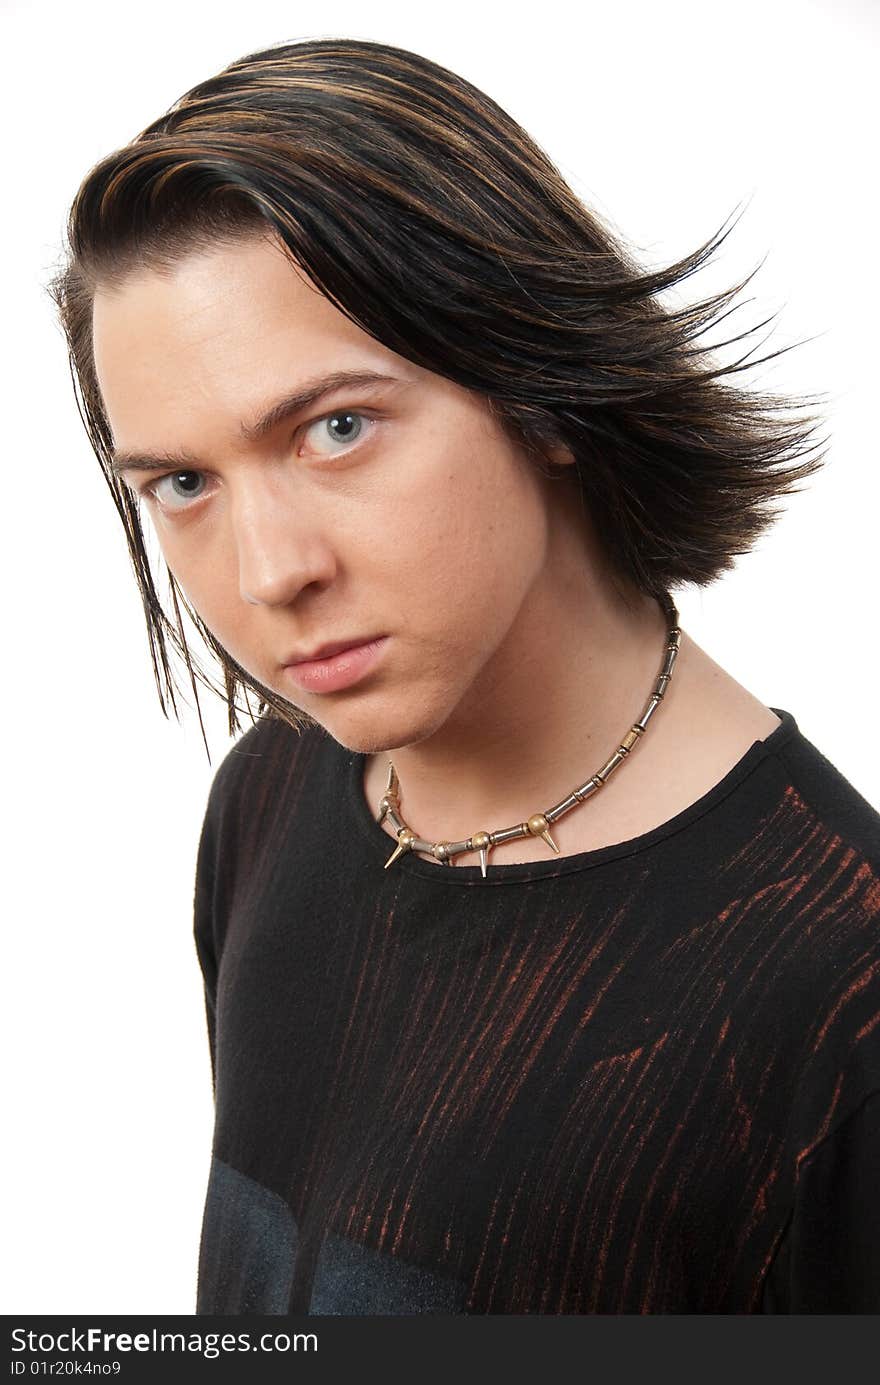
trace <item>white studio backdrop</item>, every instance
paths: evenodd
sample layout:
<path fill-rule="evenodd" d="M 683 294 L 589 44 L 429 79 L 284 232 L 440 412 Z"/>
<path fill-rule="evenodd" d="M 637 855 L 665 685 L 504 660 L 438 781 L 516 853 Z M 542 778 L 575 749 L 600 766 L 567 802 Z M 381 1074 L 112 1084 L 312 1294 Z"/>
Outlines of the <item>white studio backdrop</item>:
<path fill-rule="evenodd" d="M 812 338 L 759 373 L 756 385 L 829 396 L 830 458 L 752 554 L 709 590 L 679 594 L 683 626 L 714 658 L 765 703 L 792 710 L 802 730 L 873 805 L 880 806 L 880 753 L 875 732 L 878 458 L 873 413 L 877 362 L 876 181 L 878 6 L 853 0 L 743 0 L 723 8 L 691 0 L 547 3 L 520 18 L 506 5 L 351 3 L 150 4 L 148 12 L 97 1 L 27 4 L 0 5 L 7 72 L 0 95 L 4 136 L 4 427 L 5 827 L 4 1052 L 7 1057 L 3 1311 L 21 1313 L 193 1313 L 199 1232 L 213 1121 L 202 990 L 190 928 L 195 852 L 210 780 L 228 745 L 223 704 L 201 695 L 213 764 L 207 762 L 195 711 L 183 707 L 183 726 L 162 717 L 154 689 L 142 614 L 118 519 L 76 413 L 62 336 L 44 286 L 58 262 L 67 207 L 84 173 L 194 85 L 240 55 L 275 42 L 326 36 L 381 40 L 422 53 L 467 77 L 500 102 L 543 146 L 579 195 L 633 243 L 644 263 L 666 263 L 703 243 L 740 204 L 747 209 L 713 264 L 690 281 L 695 297 L 740 280 L 766 256 L 737 320 L 742 328 L 778 312 L 768 349 Z"/>

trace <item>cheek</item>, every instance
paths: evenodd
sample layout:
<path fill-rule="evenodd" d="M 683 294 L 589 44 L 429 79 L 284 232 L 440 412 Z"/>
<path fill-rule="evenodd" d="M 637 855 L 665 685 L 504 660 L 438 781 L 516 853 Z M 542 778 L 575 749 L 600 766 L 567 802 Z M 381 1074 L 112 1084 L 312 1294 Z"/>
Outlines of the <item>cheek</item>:
<path fill-rule="evenodd" d="M 507 593 L 516 601 L 544 559 L 547 535 L 546 512 L 531 476 L 513 467 L 505 455 L 499 459 L 487 448 L 480 453 L 431 469 L 436 481 L 397 487 L 381 531 L 389 576 L 398 580 L 410 599 L 427 599 L 462 614 L 464 602 L 476 609 L 497 601 Z"/>
<path fill-rule="evenodd" d="M 200 541 L 193 535 L 157 525 L 155 531 L 164 560 L 187 599 L 212 632 L 222 641 L 229 638 L 241 619 L 243 605 L 240 595 L 236 567 L 227 547 L 215 537 L 211 543 Z"/>

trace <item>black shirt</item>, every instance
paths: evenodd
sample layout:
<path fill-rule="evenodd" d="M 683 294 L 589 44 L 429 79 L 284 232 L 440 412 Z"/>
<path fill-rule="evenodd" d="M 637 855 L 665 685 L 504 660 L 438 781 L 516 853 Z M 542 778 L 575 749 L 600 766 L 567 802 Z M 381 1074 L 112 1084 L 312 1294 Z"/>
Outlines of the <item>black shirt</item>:
<path fill-rule="evenodd" d="M 445 866 L 412 854 L 383 869 L 395 845 L 362 796 L 365 757 L 343 748 L 318 726 L 300 734 L 278 719 L 264 717 L 233 746 L 216 772 L 206 811 L 196 872 L 195 937 L 205 988 L 217 1118 L 201 1239 L 196 1311 L 201 1314 L 624 1313 L 879 1312 L 880 1290 L 880 815 L 800 731 L 790 712 L 774 708 L 782 722 L 700 799 L 658 828 L 616 845 L 539 862 Z"/>

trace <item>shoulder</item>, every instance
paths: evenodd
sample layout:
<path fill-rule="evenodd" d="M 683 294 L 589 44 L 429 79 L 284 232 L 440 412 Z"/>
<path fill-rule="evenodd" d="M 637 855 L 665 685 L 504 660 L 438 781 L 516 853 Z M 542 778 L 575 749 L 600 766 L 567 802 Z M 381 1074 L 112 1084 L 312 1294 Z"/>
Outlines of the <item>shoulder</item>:
<path fill-rule="evenodd" d="M 787 778 L 787 807 L 803 825 L 841 850 L 860 857 L 867 873 L 873 875 L 875 883 L 880 877 L 880 813 L 802 731 L 795 724 L 793 733 L 784 739 L 775 753 Z M 880 895 L 874 901 L 880 912 Z"/>
<path fill-rule="evenodd" d="M 775 809 L 762 825 L 766 863 L 777 875 L 788 916 L 800 920 L 802 937 L 810 956 L 821 966 L 829 985 L 849 987 L 858 971 L 875 996 L 880 985 L 880 814 L 845 776 L 792 721 L 792 732 L 778 740 L 774 754 L 781 771 Z"/>
<path fill-rule="evenodd" d="M 316 722 L 300 729 L 274 716 L 263 716 L 244 732 L 228 750 L 214 773 L 204 813 L 197 854 L 196 893 L 206 915 L 209 896 L 214 915 L 225 899 L 227 906 L 240 882 L 262 868 L 267 845 L 278 828 L 293 818 L 290 805 L 299 791 L 306 769 L 305 761 L 322 747 L 331 755 L 340 748 Z"/>
<path fill-rule="evenodd" d="M 816 1138 L 827 1132 L 880 1086 L 880 814 L 840 771 L 796 726 L 790 735 L 781 738 L 774 754 L 783 771 L 776 808 L 763 825 L 767 862 L 776 879 L 778 911 L 772 949 L 785 981 L 783 1000 L 786 1011 L 804 1020 L 804 1098 L 816 1103 L 812 1113 Z"/>
<path fill-rule="evenodd" d="M 769 948 L 768 963 L 786 967 L 786 978 L 800 987 L 811 974 L 820 991 L 845 976 L 857 958 L 880 954 L 880 813 L 803 733 L 791 713 L 774 707 L 782 723 L 762 741 L 756 741 L 728 778 L 728 813 L 714 824 L 711 848 L 704 853 L 718 888 L 736 905 L 738 918 L 751 914 L 760 936 L 750 936 L 749 947 Z M 788 967 L 798 967 L 797 977 Z"/>
<path fill-rule="evenodd" d="M 297 766 L 319 745 L 330 739 L 323 728 L 315 723 L 300 729 L 276 716 L 263 715 L 243 733 L 227 751 L 215 772 L 208 795 L 207 814 L 216 816 L 232 806 L 240 808 L 243 802 L 264 797 L 269 789 L 294 774 Z"/>
<path fill-rule="evenodd" d="M 203 870 L 211 859 L 221 863 L 223 872 L 231 871 L 233 862 L 250 857 L 273 828 L 291 815 L 290 809 L 317 754 L 331 755 L 342 751 L 320 724 L 313 723 L 301 729 L 274 716 L 262 716 L 237 739 L 221 760 L 212 779 L 203 816 L 199 851 Z"/>
<path fill-rule="evenodd" d="M 849 965 L 855 957 L 880 954 L 880 813 L 800 729 L 790 713 L 783 713 L 783 724 L 754 750 L 753 769 L 762 771 L 755 792 L 755 812 L 748 848 L 738 856 L 739 865 L 756 865 L 758 884 L 769 891 L 781 917 L 792 925 L 792 932 L 831 980 L 834 959 Z"/>

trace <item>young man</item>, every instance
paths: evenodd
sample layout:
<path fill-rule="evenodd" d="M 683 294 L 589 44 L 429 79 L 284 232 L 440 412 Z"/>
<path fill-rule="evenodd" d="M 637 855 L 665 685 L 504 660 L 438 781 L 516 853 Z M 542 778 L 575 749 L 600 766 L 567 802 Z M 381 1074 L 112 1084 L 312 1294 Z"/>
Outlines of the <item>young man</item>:
<path fill-rule="evenodd" d="M 792 433 L 762 431 L 745 395 L 724 394 L 681 348 L 692 322 L 659 313 L 654 275 L 641 280 L 580 211 L 584 253 L 566 303 L 529 320 L 554 254 L 571 253 L 573 208 L 521 131 L 490 142 L 468 84 L 399 49 L 329 40 L 243 60 L 89 175 L 72 214 L 73 268 L 61 298 L 97 451 L 115 488 L 138 562 L 140 508 L 150 515 L 173 581 L 234 680 L 271 708 L 224 760 L 212 788 L 198 858 L 195 929 L 206 994 L 218 1113 L 200 1259 L 198 1311 L 284 1313 L 877 1311 L 879 1304 L 877 1201 L 867 1172 L 880 1147 L 880 817 L 801 733 L 790 711 L 764 706 L 681 630 L 668 587 L 722 569 L 756 519 Z M 523 284 L 510 279 L 513 232 L 488 201 L 473 228 L 477 191 L 504 187 L 508 149 L 517 149 Z M 430 92 L 435 141 L 445 100 L 448 156 L 463 159 L 458 175 L 438 184 L 418 117 Z M 359 159 L 337 129 L 355 88 L 362 92 Z M 475 267 L 471 253 L 499 274 L 466 302 L 453 291 Z M 404 78 L 421 97 L 409 117 L 397 101 Z M 541 253 L 530 211 L 541 178 Z M 386 162 L 399 167 L 389 212 Z M 589 290 L 597 317 L 578 315 Z"/>

